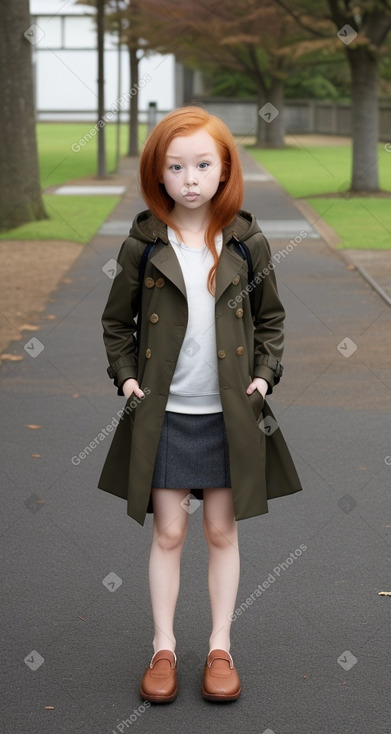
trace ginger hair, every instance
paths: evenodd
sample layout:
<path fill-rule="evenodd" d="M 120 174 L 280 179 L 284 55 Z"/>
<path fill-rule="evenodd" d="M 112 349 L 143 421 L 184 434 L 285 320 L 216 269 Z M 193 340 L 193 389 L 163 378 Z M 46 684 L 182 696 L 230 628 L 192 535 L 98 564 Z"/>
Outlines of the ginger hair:
<path fill-rule="evenodd" d="M 154 127 L 147 140 L 140 159 L 140 180 L 142 195 L 149 209 L 163 222 L 177 231 L 176 227 L 170 219 L 170 213 L 174 207 L 174 200 L 167 194 L 164 184 L 159 180 L 164 168 L 167 149 L 174 138 L 189 135 L 201 129 L 205 129 L 215 141 L 222 163 L 222 173 L 224 177 L 211 201 L 210 220 L 205 233 L 206 244 L 213 256 L 214 263 L 208 275 L 208 289 L 213 295 L 215 291 L 215 276 L 219 258 L 215 244 L 215 237 L 221 230 L 233 221 L 243 202 L 243 175 L 236 144 L 228 127 L 217 117 L 209 113 L 203 108 L 195 106 L 187 106 L 175 110 L 168 114 Z"/>

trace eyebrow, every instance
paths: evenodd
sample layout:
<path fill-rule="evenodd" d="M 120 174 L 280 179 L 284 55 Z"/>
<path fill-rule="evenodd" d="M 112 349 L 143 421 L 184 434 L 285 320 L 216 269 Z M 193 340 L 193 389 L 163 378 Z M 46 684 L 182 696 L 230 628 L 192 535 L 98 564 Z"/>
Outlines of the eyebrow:
<path fill-rule="evenodd" d="M 210 152 L 206 152 L 204 153 L 196 154 L 196 157 L 212 157 L 214 153 Z M 180 159 L 184 156 L 177 155 L 179 156 L 171 155 L 167 155 L 168 158 Z"/>

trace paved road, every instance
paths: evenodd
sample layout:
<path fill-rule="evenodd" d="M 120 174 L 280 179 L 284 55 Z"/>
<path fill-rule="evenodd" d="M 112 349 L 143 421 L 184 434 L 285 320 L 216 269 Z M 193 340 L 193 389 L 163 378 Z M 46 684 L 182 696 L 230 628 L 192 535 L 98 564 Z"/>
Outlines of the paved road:
<path fill-rule="evenodd" d="M 199 509 L 193 513 L 182 563 L 182 581 L 176 623 L 180 694 L 172 706 L 143 708 L 138 693 L 139 680 L 151 654 L 152 625 L 147 578 L 151 516 L 142 529 L 127 517 L 124 502 L 95 489 L 108 446 L 109 436 L 84 459 L 73 459 L 112 421 L 122 404 L 107 377 L 99 320 L 111 282 L 101 268 L 118 253 L 121 236 L 97 234 L 47 308 L 29 351 L 17 343 L 14 350 L 24 355 L 23 362 L 6 364 L 1 371 L 2 512 L 0 530 L 2 544 L 3 600 L 1 622 L 3 652 L 1 704 L 4 734 L 109 734 L 126 731 L 153 732 L 182 731 L 197 734 L 210 730 L 228 734 L 389 734 L 391 728 L 389 651 L 391 599 L 377 595 L 380 590 L 391 590 L 391 543 L 390 454 L 390 345 L 391 312 L 382 299 L 320 239 L 300 235 L 303 218 L 283 192 L 244 156 L 247 189 L 245 206 L 268 225 L 281 296 L 287 311 L 285 375 L 270 401 L 294 455 L 305 490 L 298 495 L 270 501 L 268 514 L 239 524 L 242 566 L 237 606 L 241 611 L 233 625 L 232 651 L 243 681 L 243 694 L 235 704 L 217 707 L 201 699 L 200 684 L 210 625 L 207 592 L 207 559 Z M 109 219 L 113 231 L 143 207 L 134 185 Z M 253 604 L 246 601 L 259 584 L 263 591 Z M 291 222 L 282 239 L 278 237 L 280 221 Z"/>

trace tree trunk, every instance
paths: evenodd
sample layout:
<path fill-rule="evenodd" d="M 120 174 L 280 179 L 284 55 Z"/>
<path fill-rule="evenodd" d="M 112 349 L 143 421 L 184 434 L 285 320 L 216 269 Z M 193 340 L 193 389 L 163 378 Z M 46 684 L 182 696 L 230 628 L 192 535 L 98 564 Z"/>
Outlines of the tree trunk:
<path fill-rule="evenodd" d="M 266 146 L 270 148 L 280 148 L 285 147 L 283 118 L 284 114 L 284 81 L 279 78 L 272 78 L 272 83 L 268 95 L 268 100 L 279 113 L 272 119 L 275 112 L 270 108 L 271 115 L 270 122 L 266 126 Z"/>
<path fill-rule="evenodd" d="M 31 47 L 39 42 L 39 29 L 31 26 L 28 0 L 13 0 L 12 3 L 0 3 L 0 94 L 1 104 L 0 127 L 1 150 L 0 159 L 0 229 L 4 231 L 28 222 L 47 218 L 42 199 L 40 181 L 35 128 L 35 116 L 32 71 Z"/>
<path fill-rule="evenodd" d="M 128 156 L 138 156 L 138 106 L 139 72 L 139 61 L 137 55 L 137 50 L 134 46 L 129 48 L 130 72 L 130 83 L 131 87 L 130 106 L 129 133 L 129 139 Z"/>
<path fill-rule="evenodd" d="M 107 177 L 105 141 L 104 102 L 104 14 L 104 0 L 97 0 L 97 40 L 98 62 L 98 174 L 98 178 L 103 179 Z"/>
<path fill-rule="evenodd" d="M 263 119 L 259 113 L 265 103 L 265 92 L 263 86 L 259 86 L 257 89 L 257 126 L 255 147 L 264 147 L 266 136 L 266 127 L 265 123 Z"/>
<path fill-rule="evenodd" d="M 346 48 L 351 71 L 352 87 L 352 126 L 353 148 L 353 161 L 351 190 L 374 192 L 379 190 L 378 157 L 377 147 L 378 141 L 378 61 L 364 48 L 354 49 Z"/>

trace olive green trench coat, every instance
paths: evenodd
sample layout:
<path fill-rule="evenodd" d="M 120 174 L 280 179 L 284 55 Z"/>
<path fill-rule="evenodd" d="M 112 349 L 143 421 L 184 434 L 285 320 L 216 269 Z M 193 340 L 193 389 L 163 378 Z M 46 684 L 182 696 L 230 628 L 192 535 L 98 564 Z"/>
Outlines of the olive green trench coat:
<path fill-rule="evenodd" d="M 118 256 L 118 267 L 102 318 L 105 345 L 109 363 L 108 372 L 121 396 L 123 380 L 135 377 L 146 394 L 143 399 L 128 398 L 114 435 L 98 484 L 99 488 L 127 500 L 127 514 L 143 526 L 147 512 L 153 512 L 150 494 L 155 461 L 171 382 L 185 335 L 188 315 L 185 284 L 177 257 L 167 238 L 167 227 L 147 209 L 137 216 Z M 250 396 L 245 391 L 254 376 L 268 380 L 270 394 L 282 375 L 283 327 L 285 313 L 278 295 L 270 248 L 253 215 L 241 210 L 231 225 L 223 229 L 223 243 L 216 274 L 215 315 L 219 386 L 229 448 L 230 471 L 235 518 L 239 520 L 269 512 L 266 500 L 298 492 L 302 487 L 285 441 L 269 406 L 257 390 Z M 253 282 L 249 283 L 247 264 L 234 245 L 237 240 L 245 243 L 251 252 L 254 272 Z M 155 243 L 146 267 L 142 285 L 139 284 L 139 262 L 146 243 Z M 136 334 L 140 295 L 142 315 L 138 349 Z M 254 299 L 254 322 L 251 311 L 250 290 Z"/>

